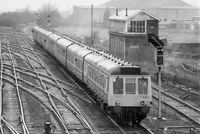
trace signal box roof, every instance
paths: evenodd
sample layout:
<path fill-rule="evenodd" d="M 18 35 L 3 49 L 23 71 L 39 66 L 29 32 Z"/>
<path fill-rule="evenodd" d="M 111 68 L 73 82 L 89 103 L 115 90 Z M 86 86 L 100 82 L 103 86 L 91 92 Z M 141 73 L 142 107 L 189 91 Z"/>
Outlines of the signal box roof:
<path fill-rule="evenodd" d="M 115 14 L 109 17 L 109 20 L 113 20 L 126 21 L 132 18 L 136 18 L 137 19 L 139 18 L 145 20 L 156 20 L 160 21 L 160 19 L 149 13 L 144 10 L 128 10 L 127 8 L 127 12 L 126 14 L 126 10 L 123 10 L 118 13 L 118 15 Z"/>

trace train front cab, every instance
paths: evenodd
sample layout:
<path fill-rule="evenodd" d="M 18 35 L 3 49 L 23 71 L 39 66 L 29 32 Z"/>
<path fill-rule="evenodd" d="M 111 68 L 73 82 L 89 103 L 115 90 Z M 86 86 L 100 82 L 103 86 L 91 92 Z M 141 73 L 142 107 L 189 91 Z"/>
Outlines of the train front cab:
<path fill-rule="evenodd" d="M 138 123 L 146 117 L 149 112 L 152 102 L 151 82 L 151 78 L 150 75 L 112 75 L 109 80 L 109 86 L 108 101 L 108 105 L 113 108 L 111 109 L 116 113 L 122 113 L 123 115 L 124 120 L 130 121 L 133 122 L 138 122 Z"/>

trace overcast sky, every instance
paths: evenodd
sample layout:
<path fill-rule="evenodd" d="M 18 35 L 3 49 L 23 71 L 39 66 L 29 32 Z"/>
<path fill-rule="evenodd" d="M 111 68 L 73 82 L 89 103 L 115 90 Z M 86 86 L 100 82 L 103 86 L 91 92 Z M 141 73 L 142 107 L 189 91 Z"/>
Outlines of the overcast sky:
<path fill-rule="evenodd" d="M 15 11 L 17 9 L 22 9 L 26 7 L 27 5 L 32 10 L 36 10 L 42 7 L 42 5 L 47 3 L 49 2 L 54 5 L 60 10 L 70 10 L 70 7 L 71 9 L 73 5 L 92 5 L 90 4 L 98 5 L 102 4 L 110 0 L 0 0 L 0 12 L 7 11 Z M 200 8 L 200 0 L 182 0 L 190 4 L 195 6 L 199 6 Z"/>

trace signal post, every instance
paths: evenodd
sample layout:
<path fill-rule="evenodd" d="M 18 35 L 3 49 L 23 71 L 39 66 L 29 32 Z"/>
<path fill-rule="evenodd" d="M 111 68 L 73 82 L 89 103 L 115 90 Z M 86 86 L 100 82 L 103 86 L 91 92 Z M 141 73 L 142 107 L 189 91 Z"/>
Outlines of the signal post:
<path fill-rule="evenodd" d="M 156 48 L 157 50 L 156 56 L 156 60 L 158 68 L 158 91 L 159 89 L 158 99 L 159 103 L 158 101 L 158 118 L 161 119 L 162 118 L 161 113 L 162 108 L 161 103 L 161 71 L 163 64 L 163 45 L 161 48 L 160 46 Z"/>
<path fill-rule="evenodd" d="M 163 51 L 164 43 L 154 34 L 148 34 L 148 42 L 149 42 L 156 48 L 156 52 L 155 56 L 156 64 L 158 68 L 158 91 L 159 89 L 158 98 L 158 118 L 161 119 L 162 119 L 161 110 L 162 110 L 161 105 L 161 70 L 164 63 L 163 55 Z"/>

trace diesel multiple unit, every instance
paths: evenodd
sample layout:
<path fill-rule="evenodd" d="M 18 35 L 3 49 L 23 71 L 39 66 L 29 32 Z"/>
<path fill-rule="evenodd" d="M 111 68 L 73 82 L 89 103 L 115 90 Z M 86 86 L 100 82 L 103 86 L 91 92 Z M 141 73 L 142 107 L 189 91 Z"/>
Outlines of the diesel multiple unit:
<path fill-rule="evenodd" d="M 149 111 L 152 102 L 151 79 L 151 75 L 141 73 L 141 68 L 132 64 L 115 57 L 107 53 L 98 51 L 88 46 L 66 36 L 54 31 L 50 29 L 35 26 L 33 31 L 33 35 L 34 41 L 40 44 L 45 49 L 54 57 L 68 70 L 84 83 L 93 94 L 98 102 L 100 102 L 101 108 L 108 113 L 120 120 L 120 122 L 125 121 L 130 123 L 134 123 L 138 124 L 141 120 L 145 118 Z"/>

